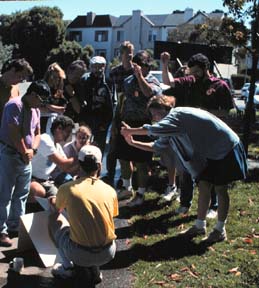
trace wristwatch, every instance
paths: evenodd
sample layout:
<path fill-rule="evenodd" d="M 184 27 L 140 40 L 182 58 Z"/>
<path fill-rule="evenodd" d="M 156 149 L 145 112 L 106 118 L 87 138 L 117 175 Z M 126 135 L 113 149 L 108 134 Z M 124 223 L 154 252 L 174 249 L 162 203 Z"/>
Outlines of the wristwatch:
<path fill-rule="evenodd" d="M 38 149 L 34 148 L 32 148 L 34 155 L 36 155 L 38 151 Z"/>

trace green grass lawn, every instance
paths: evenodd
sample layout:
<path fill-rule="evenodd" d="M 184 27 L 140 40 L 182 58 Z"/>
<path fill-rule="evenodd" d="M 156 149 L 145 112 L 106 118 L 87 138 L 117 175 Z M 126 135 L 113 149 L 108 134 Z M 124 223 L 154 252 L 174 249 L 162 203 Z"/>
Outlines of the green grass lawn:
<path fill-rule="evenodd" d="M 259 189 L 259 184 L 255 182 L 248 183 L 238 182 L 230 188 L 231 206 L 226 228 L 228 235 L 227 241 L 208 246 L 203 242 L 201 236 L 192 241 L 179 236 L 179 232 L 191 226 L 196 218 L 197 200 L 197 191 L 196 191 L 192 207 L 188 215 L 180 216 L 174 214 L 174 210 L 180 204 L 176 201 L 169 205 L 161 200 L 160 195 L 156 192 L 147 193 L 145 203 L 141 208 L 121 208 L 120 215 L 128 218 L 132 224 L 131 233 L 132 239 L 128 242 L 131 247 L 128 252 L 128 263 L 134 275 L 134 287 L 207 287 L 259 287 L 259 203 L 258 199 Z M 208 220 L 207 225 L 208 231 L 211 231 L 216 220 Z"/>

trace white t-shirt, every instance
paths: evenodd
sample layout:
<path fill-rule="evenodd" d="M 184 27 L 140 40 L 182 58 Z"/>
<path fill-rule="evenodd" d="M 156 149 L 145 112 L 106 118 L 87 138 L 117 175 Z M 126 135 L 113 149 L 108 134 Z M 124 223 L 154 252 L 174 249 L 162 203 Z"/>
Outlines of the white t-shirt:
<path fill-rule="evenodd" d="M 53 136 L 46 133 L 45 133 L 41 135 L 41 139 L 40 146 L 39 146 L 37 154 L 33 157 L 32 162 L 32 175 L 37 178 L 47 180 L 57 165 L 53 162 L 49 160 L 49 156 L 54 154 L 56 153 L 61 155 L 64 157 L 66 157 L 63 150 L 61 145 L 58 143 L 55 144 L 54 141 Z"/>

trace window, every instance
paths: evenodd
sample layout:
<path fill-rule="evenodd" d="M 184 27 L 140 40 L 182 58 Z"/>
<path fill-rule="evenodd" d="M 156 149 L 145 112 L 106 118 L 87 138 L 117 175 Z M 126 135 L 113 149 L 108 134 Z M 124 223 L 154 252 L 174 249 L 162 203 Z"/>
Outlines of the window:
<path fill-rule="evenodd" d="M 83 41 L 82 40 L 82 31 L 70 31 L 69 36 L 70 41 L 74 41 L 72 40 L 79 42 Z"/>
<path fill-rule="evenodd" d="M 106 53 L 108 52 L 104 49 L 96 49 L 95 52 L 96 57 L 97 56 L 101 56 L 105 58 L 106 58 Z"/>
<path fill-rule="evenodd" d="M 148 42 L 156 41 L 157 37 L 157 33 L 153 31 L 149 31 L 148 36 Z"/>
<path fill-rule="evenodd" d="M 124 41 L 124 31 L 117 31 L 117 41 Z"/>
<path fill-rule="evenodd" d="M 120 55 L 120 49 L 119 48 L 115 48 L 114 51 L 114 57 L 119 57 Z"/>
<path fill-rule="evenodd" d="M 104 42 L 108 41 L 108 31 L 95 31 L 95 42 Z"/>

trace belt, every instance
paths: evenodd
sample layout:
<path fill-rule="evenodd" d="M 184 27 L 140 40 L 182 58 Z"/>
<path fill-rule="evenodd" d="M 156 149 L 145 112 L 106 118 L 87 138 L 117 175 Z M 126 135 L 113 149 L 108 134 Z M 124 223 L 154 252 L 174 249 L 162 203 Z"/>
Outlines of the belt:
<path fill-rule="evenodd" d="M 95 247 L 97 246 L 92 246 L 92 247 L 81 245 L 73 241 L 72 241 L 77 247 L 81 249 L 89 252 L 96 253 L 100 252 L 105 249 L 109 247 L 113 244 L 113 241 L 108 243 L 103 246 Z"/>

